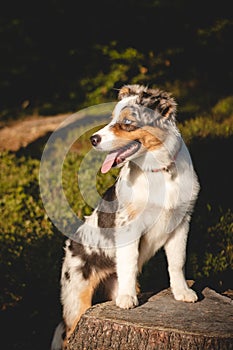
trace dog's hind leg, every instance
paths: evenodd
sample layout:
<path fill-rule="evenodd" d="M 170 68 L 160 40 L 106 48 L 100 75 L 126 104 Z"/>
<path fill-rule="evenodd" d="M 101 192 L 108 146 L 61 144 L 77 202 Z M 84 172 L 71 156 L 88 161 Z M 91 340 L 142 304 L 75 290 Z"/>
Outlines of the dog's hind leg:
<path fill-rule="evenodd" d="M 81 256 L 75 256 L 71 250 L 71 245 L 70 241 L 67 241 L 65 250 L 66 252 L 65 257 L 63 262 L 61 278 L 61 300 L 63 308 L 63 319 L 65 323 L 66 327 L 66 341 L 74 330 L 80 318 L 85 311 L 91 306 L 92 302 L 92 297 L 94 290 L 96 286 L 99 282 L 98 275 L 96 276 L 92 273 L 86 274 L 85 276 L 83 269 L 82 269 L 85 263 Z"/>
<path fill-rule="evenodd" d="M 187 238 L 189 227 L 188 221 L 184 220 L 174 231 L 171 236 L 166 243 L 164 247 L 166 254 L 168 262 L 168 269 L 170 277 L 170 283 L 173 294 L 175 299 L 187 302 L 194 302 L 198 300 L 196 293 L 191 289 L 187 285 L 184 274 L 184 267 L 186 256 L 186 246 Z"/>
<path fill-rule="evenodd" d="M 66 338 L 68 339 L 73 332 L 82 315 L 84 314 L 87 309 L 91 307 L 92 303 L 92 301 L 93 289 L 91 285 L 89 287 L 89 285 L 76 292 L 76 301 L 74 301 L 73 308 L 75 307 L 76 308 L 71 310 L 72 306 L 71 307 L 70 300 L 67 304 L 63 298 L 63 313 L 66 325 Z"/>
<path fill-rule="evenodd" d="M 81 317 L 86 310 L 91 307 L 93 295 L 100 282 L 107 278 L 112 273 L 115 266 L 113 260 L 105 255 L 102 251 L 82 246 L 81 244 L 69 240 L 66 242 L 65 253 L 65 257 L 63 262 L 61 280 L 61 300 L 63 307 L 63 318 L 66 325 L 66 340 L 70 337 Z"/>
<path fill-rule="evenodd" d="M 87 309 L 91 307 L 92 303 L 92 297 L 95 289 L 99 282 L 98 276 L 91 276 L 85 279 L 81 271 L 79 271 L 78 266 L 73 266 L 69 268 L 69 272 L 63 270 L 61 282 L 62 286 L 61 291 L 61 297 L 63 308 L 63 318 L 65 322 L 66 326 L 66 340 L 68 339 L 74 330 L 82 315 Z"/>

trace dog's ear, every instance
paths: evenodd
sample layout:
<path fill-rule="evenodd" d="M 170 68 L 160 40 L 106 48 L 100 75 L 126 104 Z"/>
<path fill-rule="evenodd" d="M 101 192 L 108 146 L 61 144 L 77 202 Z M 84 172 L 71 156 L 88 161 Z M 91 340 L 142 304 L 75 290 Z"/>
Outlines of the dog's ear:
<path fill-rule="evenodd" d="M 141 94 L 139 103 L 144 106 L 158 112 L 161 116 L 163 118 L 168 119 L 175 120 L 176 114 L 177 105 L 173 97 L 168 93 L 164 91 L 162 91 L 158 89 L 148 89 Z"/>
<path fill-rule="evenodd" d="M 142 95 L 144 91 L 147 91 L 147 87 L 140 85 L 135 84 L 133 85 L 126 85 L 122 87 L 119 91 L 118 97 L 120 100 L 126 97 L 133 96 L 138 96 L 138 97 Z"/>
<path fill-rule="evenodd" d="M 120 89 L 118 97 L 121 99 L 131 96 L 137 96 L 136 103 L 143 106 L 151 109 L 158 112 L 163 118 L 175 120 L 176 113 L 176 109 L 177 105 L 173 97 L 169 93 L 162 91 L 158 89 L 149 89 L 142 85 L 125 85 Z"/>
<path fill-rule="evenodd" d="M 139 87 L 139 85 L 126 85 L 124 86 L 119 90 L 118 99 L 121 100 L 126 97 L 133 96 L 138 94 L 137 91 L 136 87 Z"/>

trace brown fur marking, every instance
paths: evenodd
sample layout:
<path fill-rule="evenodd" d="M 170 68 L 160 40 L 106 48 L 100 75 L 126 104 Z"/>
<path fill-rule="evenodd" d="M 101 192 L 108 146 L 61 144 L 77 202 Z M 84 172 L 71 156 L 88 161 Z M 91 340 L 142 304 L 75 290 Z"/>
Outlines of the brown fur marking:
<path fill-rule="evenodd" d="M 104 279 L 109 273 L 110 272 L 101 271 L 101 274 L 93 273 L 91 278 L 90 278 L 88 287 L 83 290 L 77 297 L 79 298 L 80 304 L 79 312 L 73 324 L 67 331 L 67 339 L 69 338 L 75 329 L 81 317 L 85 312 L 86 310 L 92 306 L 92 300 L 93 294 L 96 288 L 102 279 Z"/>
<path fill-rule="evenodd" d="M 129 204 L 127 207 L 128 219 L 130 221 L 136 218 L 139 213 L 139 211 L 134 208 L 133 204 Z"/>
<path fill-rule="evenodd" d="M 124 97 L 128 96 L 130 93 L 130 88 L 128 86 L 124 86 L 120 89 L 118 97 L 120 98 L 118 99 L 122 99 Z"/>
<path fill-rule="evenodd" d="M 130 132 L 123 130 L 120 124 L 116 123 L 112 128 L 112 130 L 116 136 L 127 141 L 124 143 L 126 144 L 131 141 L 137 140 L 148 150 L 154 150 L 160 148 L 162 145 L 163 136 L 162 138 L 162 132 L 159 128 L 153 127 L 143 127 Z"/>

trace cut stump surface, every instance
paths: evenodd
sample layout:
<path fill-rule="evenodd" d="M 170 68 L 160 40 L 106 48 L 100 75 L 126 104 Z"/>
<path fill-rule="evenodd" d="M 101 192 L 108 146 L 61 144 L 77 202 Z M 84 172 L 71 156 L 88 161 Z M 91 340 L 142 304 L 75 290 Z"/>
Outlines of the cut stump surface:
<path fill-rule="evenodd" d="M 157 349 L 176 350 L 181 349 L 186 350 L 190 349 L 201 350 L 209 349 L 214 350 L 228 350 L 233 349 L 233 301 L 226 297 L 222 296 L 209 288 L 205 288 L 202 293 L 204 297 L 198 302 L 193 304 L 175 301 L 171 293 L 168 289 L 161 292 L 151 297 L 135 309 L 125 310 L 118 308 L 111 302 L 96 305 L 89 309 L 82 317 L 73 334 L 68 342 L 67 350 L 90 350 L 94 349 L 103 350 L 107 349 L 130 350 L 151 350 Z"/>

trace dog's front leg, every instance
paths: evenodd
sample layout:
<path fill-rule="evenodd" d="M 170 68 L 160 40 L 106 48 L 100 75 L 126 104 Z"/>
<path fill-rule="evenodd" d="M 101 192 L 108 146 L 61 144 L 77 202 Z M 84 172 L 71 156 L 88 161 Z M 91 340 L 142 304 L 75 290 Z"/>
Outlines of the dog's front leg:
<path fill-rule="evenodd" d="M 193 290 L 189 288 L 186 282 L 184 274 L 184 268 L 186 253 L 186 244 L 189 227 L 188 222 L 184 222 L 179 225 L 175 230 L 170 238 L 165 245 L 165 251 L 167 256 L 168 264 L 168 269 L 170 277 L 170 283 L 173 294 L 176 300 L 188 302 L 194 302 L 198 299 L 196 294 Z"/>
<path fill-rule="evenodd" d="M 136 291 L 136 284 L 138 269 L 138 258 L 139 252 L 138 250 L 139 240 L 134 241 L 134 242 L 122 247 L 117 247 L 116 254 L 117 271 L 118 283 L 118 292 L 116 300 L 116 305 L 121 308 L 128 309 L 132 308 L 138 305 L 138 301 Z"/>

